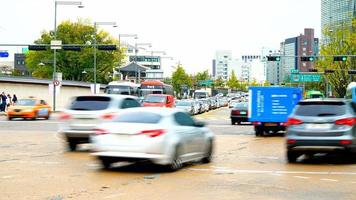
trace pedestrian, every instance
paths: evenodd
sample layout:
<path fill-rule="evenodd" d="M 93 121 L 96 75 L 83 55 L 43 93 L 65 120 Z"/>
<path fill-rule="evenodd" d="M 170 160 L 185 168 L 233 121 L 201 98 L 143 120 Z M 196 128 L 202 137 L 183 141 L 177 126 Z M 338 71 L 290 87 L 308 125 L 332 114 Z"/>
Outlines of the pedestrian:
<path fill-rule="evenodd" d="M 12 99 L 10 94 L 8 94 L 7 97 L 7 107 L 10 107 L 12 104 Z"/>
<path fill-rule="evenodd" d="M 1 111 L 4 112 L 5 112 L 6 106 L 7 98 L 4 92 L 3 91 L 1 97 L 2 101 L 1 106 Z"/>
<path fill-rule="evenodd" d="M 12 100 L 13 104 L 16 104 L 18 100 L 16 95 L 14 93 L 13 96 Z"/>

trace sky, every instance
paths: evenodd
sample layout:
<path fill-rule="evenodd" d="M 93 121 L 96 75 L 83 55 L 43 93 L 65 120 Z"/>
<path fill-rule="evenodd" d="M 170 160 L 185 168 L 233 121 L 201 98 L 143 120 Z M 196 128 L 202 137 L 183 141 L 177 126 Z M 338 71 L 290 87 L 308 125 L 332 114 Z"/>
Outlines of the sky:
<path fill-rule="evenodd" d="M 57 24 L 64 20 L 70 20 L 75 21 L 80 18 L 90 19 L 94 22 L 114 21 L 118 24 L 117 28 L 102 26 L 101 28 L 109 32 L 116 37 L 120 34 L 138 34 L 138 42 L 152 43 L 152 50 L 167 51 L 167 56 L 172 56 L 174 60 L 164 60 L 163 65 L 165 72 L 172 71 L 171 66 L 181 63 L 188 73 L 194 73 L 208 69 L 211 70 L 212 62 L 216 50 L 231 50 L 236 58 L 247 54 L 260 54 L 262 47 L 279 50 L 280 42 L 287 38 L 298 36 L 306 28 L 314 28 L 316 36 L 320 38 L 320 0 L 82 0 L 84 8 L 80 9 L 75 6 L 58 6 L 57 11 Z M 0 0 L 0 43 L 30 44 L 39 37 L 42 30 L 53 30 L 54 24 L 54 0 Z M 20 52 L 22 48 L 14 48 L 0 47 L 0 50 L 8 50 L 12 52 Z M 6 59 L 0 57 L 0 61 L 13 60 L 13 56 Z M 124 39 L 131 44 L 135 42 L 131 39 Z"/>

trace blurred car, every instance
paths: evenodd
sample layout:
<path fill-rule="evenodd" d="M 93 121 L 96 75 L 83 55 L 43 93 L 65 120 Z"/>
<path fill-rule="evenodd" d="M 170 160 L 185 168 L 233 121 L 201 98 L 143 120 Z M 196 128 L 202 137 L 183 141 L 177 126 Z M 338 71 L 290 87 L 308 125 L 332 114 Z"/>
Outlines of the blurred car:
<path fill-rule="evenodd" d="M 242 123 L 240 122 L 248 122 L 248 103 L 246 102 L 241 102 L 236 104 L 235 104 L 233 108 L 232 107 L 230 116 L 231 120 L 231 124 L 233 125 L 237 123 L 240 124 Z"/>
<path fill-rule="evenodd" d="M 202 112 L 208 112 L 210 107 L 209 104 L 210 103 L 206 100 L 204 99 L 200 99 L 202 100 L 199 100 L 201 104 L 202 110 Z"/>
<path fill-rule="evenodd" d="M 236 104 L 240 103 L 240 100 L 234 100 L 230 101 L 229 105 L 228 103 L 229 107 L 229 108 L 233 108 Z"/>
<path fill-rule="evenodd" d="M 51 112 L 51 107 L 43 100 L 35 98 L 28 98 L 26 99 L 19 99 L 17 103 L 14 105 L 9 107 L 7 113 L 8 120 L 11 120 L 15 118 L 32 119 L 36 119 L 40 118 L 49 119 Z"/>
<path fill-rule="evenodd" d="M 322 153 L 334 151 L 349 152 L 356 152 L 356 120 L 355 116 L 356 104 L 344 99 L 310 99 L 308 100 L 300 101 L 287 122 L 287 156 L 288 162 L 296 162 L 298 157 L 304 154 L 312 155 L 316 153 Z"/>
<path fill-rule="evenodd" d="M 166 107 L 173 108 L 175 105 L 175 100 L 173 96 L 172 95 L 160 94 L 150 94 L 146 95 L 143 101 L 143 106 L 146 107 Z"/>
<path fill-rule="evenodd" d="M 202 110 L 200 102 L 197 100 L 192 100 L 194 107 L 194 113 L 195 115 L 201 113 L 201 108 Z"/>
<path fill-rule="evenodd" d="M 195 113 L 194 106 L 194 102 L 192 101 L 186 100 L 182 100 L 177 102 L 176 103 L 175 105 L 177 109 L 179 109 L 183 110 L 191 115 L 194 115 Z"/>
<path fill-rule="evenodd" d="M 124 109 L 128 108 L 137 107 L 141 106 L 137 97 L 125 95 L 92 95 L 88 96 L 79 96 L 74 98 L 69 108 L 60 113 L 59 118 L 61 122 L 59 132 L 63 134 L 67 141 L 70 150 L 75 151 L 78 144 L 85 143 L 89 143 L 89 136 L 95 133 L 94 130 L 97 125 L 102 122 L 113 119 L 114 117 Z"/>
<path fill-rule="evenodd" d="M 176 170 L 182 167 L 183 163 L 199 160 L 206 162 L 210 162 L 212 157 L 214 137 L 213 133 L 200 122 L 196 122 L 192 117 L 178 109 L 154 108 L 143 107 L 141 108 L 134 108 L 126 111 L 117 116 L 113 121 L 100 124 L 97 128 L 96 135 L 91 137 L 94 147 L 95 153 L 92 154 L 100 160 L 104 168 L 109 168 L 113 162 L 128 161 L 134 162 L 141 161 L 150 161 L 156 164 L 168 166 L 170 170 Z"/>

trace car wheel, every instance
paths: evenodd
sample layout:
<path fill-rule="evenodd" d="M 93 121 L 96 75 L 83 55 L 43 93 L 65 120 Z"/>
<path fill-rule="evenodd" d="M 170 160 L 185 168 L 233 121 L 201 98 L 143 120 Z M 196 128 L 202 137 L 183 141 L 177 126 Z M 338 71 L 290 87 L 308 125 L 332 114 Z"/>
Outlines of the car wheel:
<path fill-rule="evenodd" d="M 112 161 L 111 160 L 102 158 L 101 161 L 102 165 L 104 169 L 109 169 L 111 167 Z"/>
<path fill-rule="evenodd" d="M 255 133 L 256 137 L 261 136 L 265 135 L 264 134 L 264 131 L 263 130 L 259 128 L 255 128 Z"/>
<path fill-rule="evenodd" d="M 68 142 L 69 150 L 71 151 L 75 151 L 77 149 L 77 145 L 78 145 L 77 141 L 72 139 L 69 139 Z"/>
<path fill-rule="evenodd" d="M 178 145 L 175 150 L 174 155 L 172 161 L 172 163 L 168 165 L 168 171 L 173 172 L 179 170 L 181 167 L 182 169 L 183 163 L 180 157 L 181 147 Z"/>
<path fill-rule="evenodd" d="M 202 160 L 203 163 L 210 163 L 212 161 L 213 147 L 213 142 L 214 141 L 210 140 L 208 146 L 207 151 L 205 156 Z"/>
<path fill-rule="evenodd" d="M 232 120 L 231 123 L 231 125 L 235 125 L 236 122 Z"/>
<path fill-rule="evenodd" d="M 288 150 L 287 153 L 287 159 L 289 163 L 295 163 L 297 162 L 297 158 L 301 155 L 299 153 L 291 151 Z"/>
<path fill-rule="evenodd" d="M 240 125 L 241 125 L 241 121 L 238 121 L 237 124 Z"/>
<path fill-rule="evenodd" d="M 10 122 L 13 118 L 12 117 L 8 117 L 8 119 Z"/>

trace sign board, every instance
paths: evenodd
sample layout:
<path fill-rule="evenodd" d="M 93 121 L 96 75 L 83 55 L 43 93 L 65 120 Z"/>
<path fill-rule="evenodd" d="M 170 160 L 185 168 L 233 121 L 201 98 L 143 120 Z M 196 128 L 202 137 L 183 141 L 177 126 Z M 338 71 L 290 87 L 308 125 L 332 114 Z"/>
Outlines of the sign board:
<path fill-rule="evenodd" d="M 298 74 L 299 72 L 299 70 L 297 69 L 291 69 L 290 73 L 291 72 L 293 74 Z"/>
<path fill-rule="evenodd" d="M 202 80 L 204 81 L 199 81 L 198 84 L 200 86 L 212 86 L 213 82 L 213 80 Z"/>
<path fill-rule="evenodd" d="M 9 55 L 10 54 L 6 51 L 0 51 L 0 57 L 8 57 Z"/>
<path fill-rule="evenodd" d="M 51 49 L 60 49 L 62 48 L 61 44 L 62 46 L 62 41 L 60 40 L 51 40 Z"/>
<path fill-rule="evenodd" d="M 58 80 L 54 80 L 56 81 L 53 81 L 53 83 L 56 87 L 57 86 L 61 85 L 61 82 Z"/>
<path fill-rule="evenodd" d="M 286 122 L 288 117 L 292 112 L 295 106 L 299 101 L 302 97 L 302 88 L 285 87 L 249 87 L 249 121 L 256 122 Z"/>
<path fill-rule="evenodd" d="M 320 82 L 321 80 L 321 74 L 291 74 L 291 81 L 292 83 L 307 82 Z"/>

